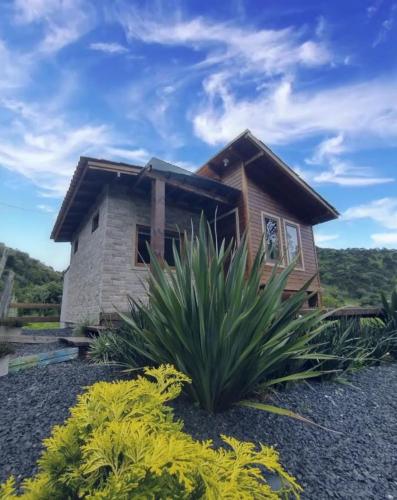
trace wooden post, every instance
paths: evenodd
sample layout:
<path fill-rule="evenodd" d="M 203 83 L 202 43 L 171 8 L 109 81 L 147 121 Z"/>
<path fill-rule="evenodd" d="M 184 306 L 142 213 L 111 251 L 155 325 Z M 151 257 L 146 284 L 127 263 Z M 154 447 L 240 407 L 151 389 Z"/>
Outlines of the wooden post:
<path fill-rule="evenodd" d="M 5 246 L 0 260 L 0 279 L 2 275 L 5 268 L 6 263 L 8 255 L 8 248 L 6 247 Z"/>
<path fill-rule="evenodd" d="M 0 298 L 0 319 L 5 319 L 8 315 L 9 306 L 11 302 L 13 294 L 14 272 L 10 270 L 8 274 L 2 294 Z"/>
<path fill-rule="evenodd" d="M 156 256 L 162 261 L 164 257 L 164 243 L 165 221 L 165 181 L 153 178 L 151 186 L 151 247 Z"/>

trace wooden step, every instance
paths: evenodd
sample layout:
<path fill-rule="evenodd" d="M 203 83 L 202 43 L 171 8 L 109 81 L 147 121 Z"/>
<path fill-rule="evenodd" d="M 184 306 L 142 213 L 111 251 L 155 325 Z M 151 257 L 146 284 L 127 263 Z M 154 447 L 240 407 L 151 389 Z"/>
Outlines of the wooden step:
<path fill-rule="evenodd" d="M 59 340 L 64 343 L 75 347 L 87 347 L 93 343 L 95 339 L 88 337 L 79 337 L 72 336 L 68 337 L 60 337 Z"/>
<path fill-rule="evenodd" d="M 42 344 L 55 342 L 59 341 L 61 337 L 55 336 L 28 335 L 0 335 L 0 342 L 12 343 L 33 344 Z"/>

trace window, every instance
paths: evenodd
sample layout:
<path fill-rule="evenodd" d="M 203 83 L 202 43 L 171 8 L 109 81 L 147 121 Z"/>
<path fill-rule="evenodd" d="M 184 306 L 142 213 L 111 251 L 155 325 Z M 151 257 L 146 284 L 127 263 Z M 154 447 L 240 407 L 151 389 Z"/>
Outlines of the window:
<path fill-rule="evenodd" d="M 299 225 L 288 221 L 284 221 L 285 225 L 285 230 L 286 246 L 288 263 L 290 263 L 297 258 L 297 268 L 303 268 L 303 260 L 301 244 L 301 240 L 300 229 Z"/>
<path fill-rule="evenodd" d="M 173 241 L 179 254 L 180 252 L 180 237 L 179 233 L 167 231 L 165 232 L 164 247 L 164 259 L 171 268 L 175 266 L 173 251 Z"/>
<path fill-rule="evenodd" d="M 77 252 L 78 248 L 79 242 L 78 238 L 77 238 L 74 243 L 73 248 L 73 253 L 75 254 Z"/>
<path fill-rule="evenodd" d="M 147 244 L 150 244 L 151 238 L 151 232 L 150 227 L 137 225 L 137 232 L 136 255 L 136 265 L 150 264 L 150 256 L 147 248 Z M 180 233 L 169 231 L 165 231 L 164 242 L 164 259 L 167 263 L 169 265 L 173 267 L 175 265 L 173 253 L 173 240 L 179 253 L 180 249 L 181 237 Z"/>
<path fill-rule="evenodd" d="M 92 220 L 92 233 L 98 228 L 99 224 L 99 213 L 100 212 L 96 213 Z"/>
<path fill-rule="evenodd" d="M 137 226 L 137 238 L 136 251 L 137 249 L 136 256 L 136 264 L 146 264 L 150 263 L 150 258 L 149 253 L 147 247 L 147 243 L 150 244 L 150 228 L 143 226 Z"/>
<path fill-rule="evenodd" d="M 265 252 L 266 260 L 272 263 L 276 263 L 282 260 L 282 249 L 280 227 L 280 220 L 278 217 L 269 215 L 269 214 L 262 213 L 262 219 L 264 236 Z"/>

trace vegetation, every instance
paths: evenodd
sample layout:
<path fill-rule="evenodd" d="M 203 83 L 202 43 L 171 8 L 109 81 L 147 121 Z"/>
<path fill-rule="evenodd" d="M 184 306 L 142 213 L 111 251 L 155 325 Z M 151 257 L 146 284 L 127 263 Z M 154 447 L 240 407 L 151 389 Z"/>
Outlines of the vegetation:
<path fill-rule="evenodd" d="M 324 304 L 329 307 L 336 307 L 342 305 L 375 306 L 381 306 L 379 291 L 383 290 L 388 296 L 397 285 L 397 250 L 379 249 L 362 249 L 354 248 L 341 250 L 317 248 L 319 260 L 321 282 L 325 289 Z"/>
<path fill-rule="evenodd" d="M 14 353 L 14 350 L 10 344 L 4 342 L 0 342 L 0 359 L 6 356 Z"/>
<path fill-rule="evenodd" d="M 24 325 L 23 329 L 33 330 L 37 330 L 54 329 L 60 328 L 60 323 L 58 322 L 42 322 L 40 323 L 29 323 L 25 325 Z"/>
<path fill-rule="evenodd" d="M 132 498 L 217 499 L 276 499 L 291 494 L 298 498 L 301 489 L 293 478 L 281 467 L 276 450 L 260 445 L 257 449 L 253 443 L 241 442 L 231 437 L 221 436 L 227 447 L 217 450 L 213 449 L 211 441 L 198 442 L 182 431 L 182 422 L 174 420 L 172 408 L 167 403 L 179 396 L 183 384 L 189 382 L 188 378 L 168 365 L 153 369 L 146 369 L 145 373 L 148 378 L 140 377 L 133 381 L 121 381 L 113 383 L 100 382 L 90 387 L 87 392 L 79 397 L 77 405 L 71 409 L 71 416 L 64 425 L 55 427 L 50 438 L 44 441 L 46 449 L 39 461 L 39 472 L 35 478 L 25 481 L 21 496 L 16 493 L 12 476 L 0 489 L 0 497 L 4 500 L 11 500 L 16 498 L 35 499 L 96 498 L 125 500 Z M 278 474 L 283 486 L 282 490 L 274 492 L 264 479 L 263 470 Z"/>
<path fill-rule="evenodd" d="M 202 218 L 198 236 L 186 237 L 180 255 L 174 246 L 175 271 L 166 266 L 162 267 L 149 247 L 152 271 L 149 276 L 149 305 L 132 301 L 132 315 L 122 316 L 129 328 L 117 352 L 129 350 L 130 359 L 139 354 L 154 364 L 169 363 L 190 377 L 193 383 L 187 388 L 192 399 L 210 412 L 222 410 L 244 399 L 255 390 L 285 381 L 301 379 L 317 375 L 313 370 L 303 371 L 293 369 L 309 357 L 313 357 L 313 348 L 309 343 L 323 328 L 320 324 L 322 318 L 318 311 L 302 316 L 298 314 L 307 298 L 308 283 L 298 292 L 282 303 L 282 294 L 294 263 L 280 273 L 274 272 L 265 288 L 260 288 L 260 278 L 264 261 L 264 253 L 262 247 L 258 250 L 251 272 L 246 276 L 247 246 L 244 239 L 234 250 L 232 245 L 217 247 L 206 224 Z M 137 366 L 134 359 L 126 364 Z M 226 270 L 225 262 L 229 263 Z"/>
<path fill-rule="evenodd" d="M 14 288 L 17 301 L 21 302 L 52 303 L 59 303 L 62 295 L 62 273 L 56 271 L 37 260 L 32 258 L 28 254 L 18 250 L 9 248 L 6 266 L 6 270 L 13 270 L 15 274 L 15 286 Z M 5 245 L 0 243 L 0 254 L 1 256 Z M 0 277 L 0 291 L 3 285 L 2 279 Z"/>
<path fill-rule="evenodd" d="M 320 363 L 326 377 L 339 377 L 347 372 L 352 371 L 384 361 L 394 356 L 397 352 L 397 328 L 392 329 L 384 321 L 377 319 L 346 318 L 327 323 L 325 328 L 315 340 L 315 350 L 325 355 L 330 355 L 328 359 L 322 361 L 312 360 L 307 361 L 306 367 L 316 366 Z"/>

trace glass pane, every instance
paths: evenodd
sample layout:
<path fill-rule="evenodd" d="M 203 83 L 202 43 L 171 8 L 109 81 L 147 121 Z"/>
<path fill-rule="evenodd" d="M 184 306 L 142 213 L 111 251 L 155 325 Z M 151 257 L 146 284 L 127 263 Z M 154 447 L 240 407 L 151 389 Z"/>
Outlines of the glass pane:
<path fill-rule="evenodd" d="M 172 266 L 172 268 L 175 264 L 175 262 L 173 252 L 173 241 L 175 242 L 176 248 L 179 254 L 180 250 L 180 240 L 178 236 L 179 235 L 170 235 L 166 233 L 164 243 L 164 258 L 168 265 Z"/>
<path fill-rule="evenodd" d="M 150 258 L 146 243 L 150 244 L 150 229 L 143 228 L 139 228 L 137 236 L 138 241 L 137 256 L 137 262 L 142 264 L 145 263 L 147 264 L 150 263 Z"/>
<path fill-rule="evenodd" d="M 299 242 L 298 229 L 295 225 L 287 224 L 286 227 L 287 250 L 288 258 L 288 262 L 290 262 L 296 258 L 300 253 L 300 246 Z M 298 261 L 298 265 L 302 265 L 300 259 Z"/>
<path fill-rule="evenodd" d="M 280 250 L 279 233 L 278 220 L 269 217 L 265 217 L 265 234 L 266 256 L 267 260 L 274 261 L 278 261 L 280 257 Z"/>

